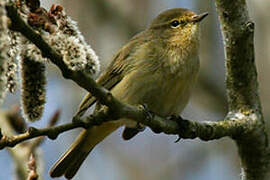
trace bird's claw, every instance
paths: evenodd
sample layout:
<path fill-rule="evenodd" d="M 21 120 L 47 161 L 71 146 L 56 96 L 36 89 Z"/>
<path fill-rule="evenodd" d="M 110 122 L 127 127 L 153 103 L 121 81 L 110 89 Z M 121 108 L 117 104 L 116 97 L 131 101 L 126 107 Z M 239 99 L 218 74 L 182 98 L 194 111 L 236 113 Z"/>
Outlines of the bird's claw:
<path fill-rule="evenodd" d="M 177 123 L 179 127 L 182 127 L 182 125 L 181 125 L 184 120 L 183 119 L 180 115 L 172 115 L 168 117 L 168 120 L 171 120 Z M 182 139 L 180 134 L 178 134 L 178 138 L 177 139 L 174 143 L 177 143 Z"/>
<path fill-rule="evenodd" d="M 142 106 L 144 110 L 144 111 L 146 114 L 146 118 L 149 119 L 153 119 L 154 115 L 152 111 L 148 108 L 147 104 L 142 104 Z"/>
<path fill-rule="evenodd" d="M 138 122 L 137 123 L 135 129 L 136 127 L 137 131 L 142 132 L 146 129 L 146 127 Z"/>
<path fill-rule="evenodd" d="M 177 143 L 182 139 L 180 135 L 178 135 L 178 138 L 173 142 L 176 143 Z"/>

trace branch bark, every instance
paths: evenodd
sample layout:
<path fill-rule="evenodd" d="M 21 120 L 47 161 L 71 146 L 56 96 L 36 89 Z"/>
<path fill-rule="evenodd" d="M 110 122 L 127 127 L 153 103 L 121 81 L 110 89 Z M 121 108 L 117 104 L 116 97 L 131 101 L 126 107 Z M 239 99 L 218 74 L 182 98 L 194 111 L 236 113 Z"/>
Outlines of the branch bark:
<path fill-rule="evenodd" d="M 223 0 L 215 0 L 221 26 L 222 33 L 224 41 L 226 65 L 226 75 L 227 95 L 230 112 L 241 113 L 244 118 L 240 121 L 244 121 L 243 128 L 245 128 L 244 132 L 234 137 L 238 147 L 242 168 L 242 180 L 264 180 L 269 179 L 269 169 L 270 153 L 267 136 L 265 132 L 265 128 L 258 91 L 258 86 L 254 52 L 254 24 L 249 18 L 247 5 L 245 0 L 231 0 L 227 1 Z M 253 118 L 247 118 L 248 116 Z"/>

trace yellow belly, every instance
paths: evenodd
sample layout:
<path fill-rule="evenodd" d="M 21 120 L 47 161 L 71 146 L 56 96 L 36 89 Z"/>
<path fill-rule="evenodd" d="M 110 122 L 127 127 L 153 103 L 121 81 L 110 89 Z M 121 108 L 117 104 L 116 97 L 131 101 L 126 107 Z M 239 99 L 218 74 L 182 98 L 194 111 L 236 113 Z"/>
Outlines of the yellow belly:
<path fill-rule="evenodd" d="M 130 73 L 112 90 L 112 94 L 123 102 L 130 104 L 146 104 L 150 110 L 159 115 L 164 117 L 172 115 L 178 115 L 183 110 L 187 103 L 191 93 L 192 88 L 196 79 L 197 73 L 193 74 L 188 74 L 183 76 L 173 77 L 169 76 L 169 77 L 164 76 L 161 72 L 154 75 L 151 73 L 143 73 L 134 71 Z"/>

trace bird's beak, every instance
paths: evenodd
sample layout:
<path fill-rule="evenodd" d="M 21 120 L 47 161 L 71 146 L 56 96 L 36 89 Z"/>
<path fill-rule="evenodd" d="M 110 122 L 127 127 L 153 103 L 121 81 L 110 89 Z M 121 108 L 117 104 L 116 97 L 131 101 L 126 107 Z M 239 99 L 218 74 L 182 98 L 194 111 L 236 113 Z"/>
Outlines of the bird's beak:
<path fill-rule="evenodd" d="M 203 13 L 199 15 L 194 16 L 192 17 L 191 22 L 196 22 L 194 23 L 201 22 L 208 14 L 208 12 L 204 12 L 206 13 Z"/>

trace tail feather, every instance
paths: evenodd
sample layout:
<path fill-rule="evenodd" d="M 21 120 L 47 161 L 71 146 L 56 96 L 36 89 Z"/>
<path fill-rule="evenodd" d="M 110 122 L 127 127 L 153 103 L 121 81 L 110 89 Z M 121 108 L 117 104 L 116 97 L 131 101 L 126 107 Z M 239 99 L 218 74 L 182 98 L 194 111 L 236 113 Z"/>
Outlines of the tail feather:
<path fill-rule="evenodd" d="M 73 164 L 78 161 L 79 156 L 85 156 L 84 160 L 90 152 L 91 150 L 90 148 L 88 153 L 82 153 L 81 149 L 84 142 L 87 136 L 85 135 L 86 131 L 85 129 L 84 132 L 81 133 L 71 146 L 61 157 L 54 165 L 51 169 L 50 172 L 50 176 L 53 177 L 60 177 L 64 175 L 67 170 L 67 167 L 74 166 L 71 164 Z"/>
<path fill-rule="evenodd" d="M 70 164 L 64 175 L 65 175 L 66 178 L 69 179 L 73 178 L 79 169 L 86 158 L 92 149 L 88 152 L 79 154 L 73 162 L 74 163 Z"/>
<path fill-rule="evenodd" d="M 119 127 L 122 125 L 119 123 L 112 122 L 108 122 L 98 126 L 93 127 L 90 129 L 84 130 L 78 137 L 68 150 L 62 156 L 55 164 L 51 169 L 50 172 L 50 176 L 53 177 L 59 177 L 64 175 L 67 179 L 72 179 L 88 155 L 95 146 L 105 138 Z"/>

